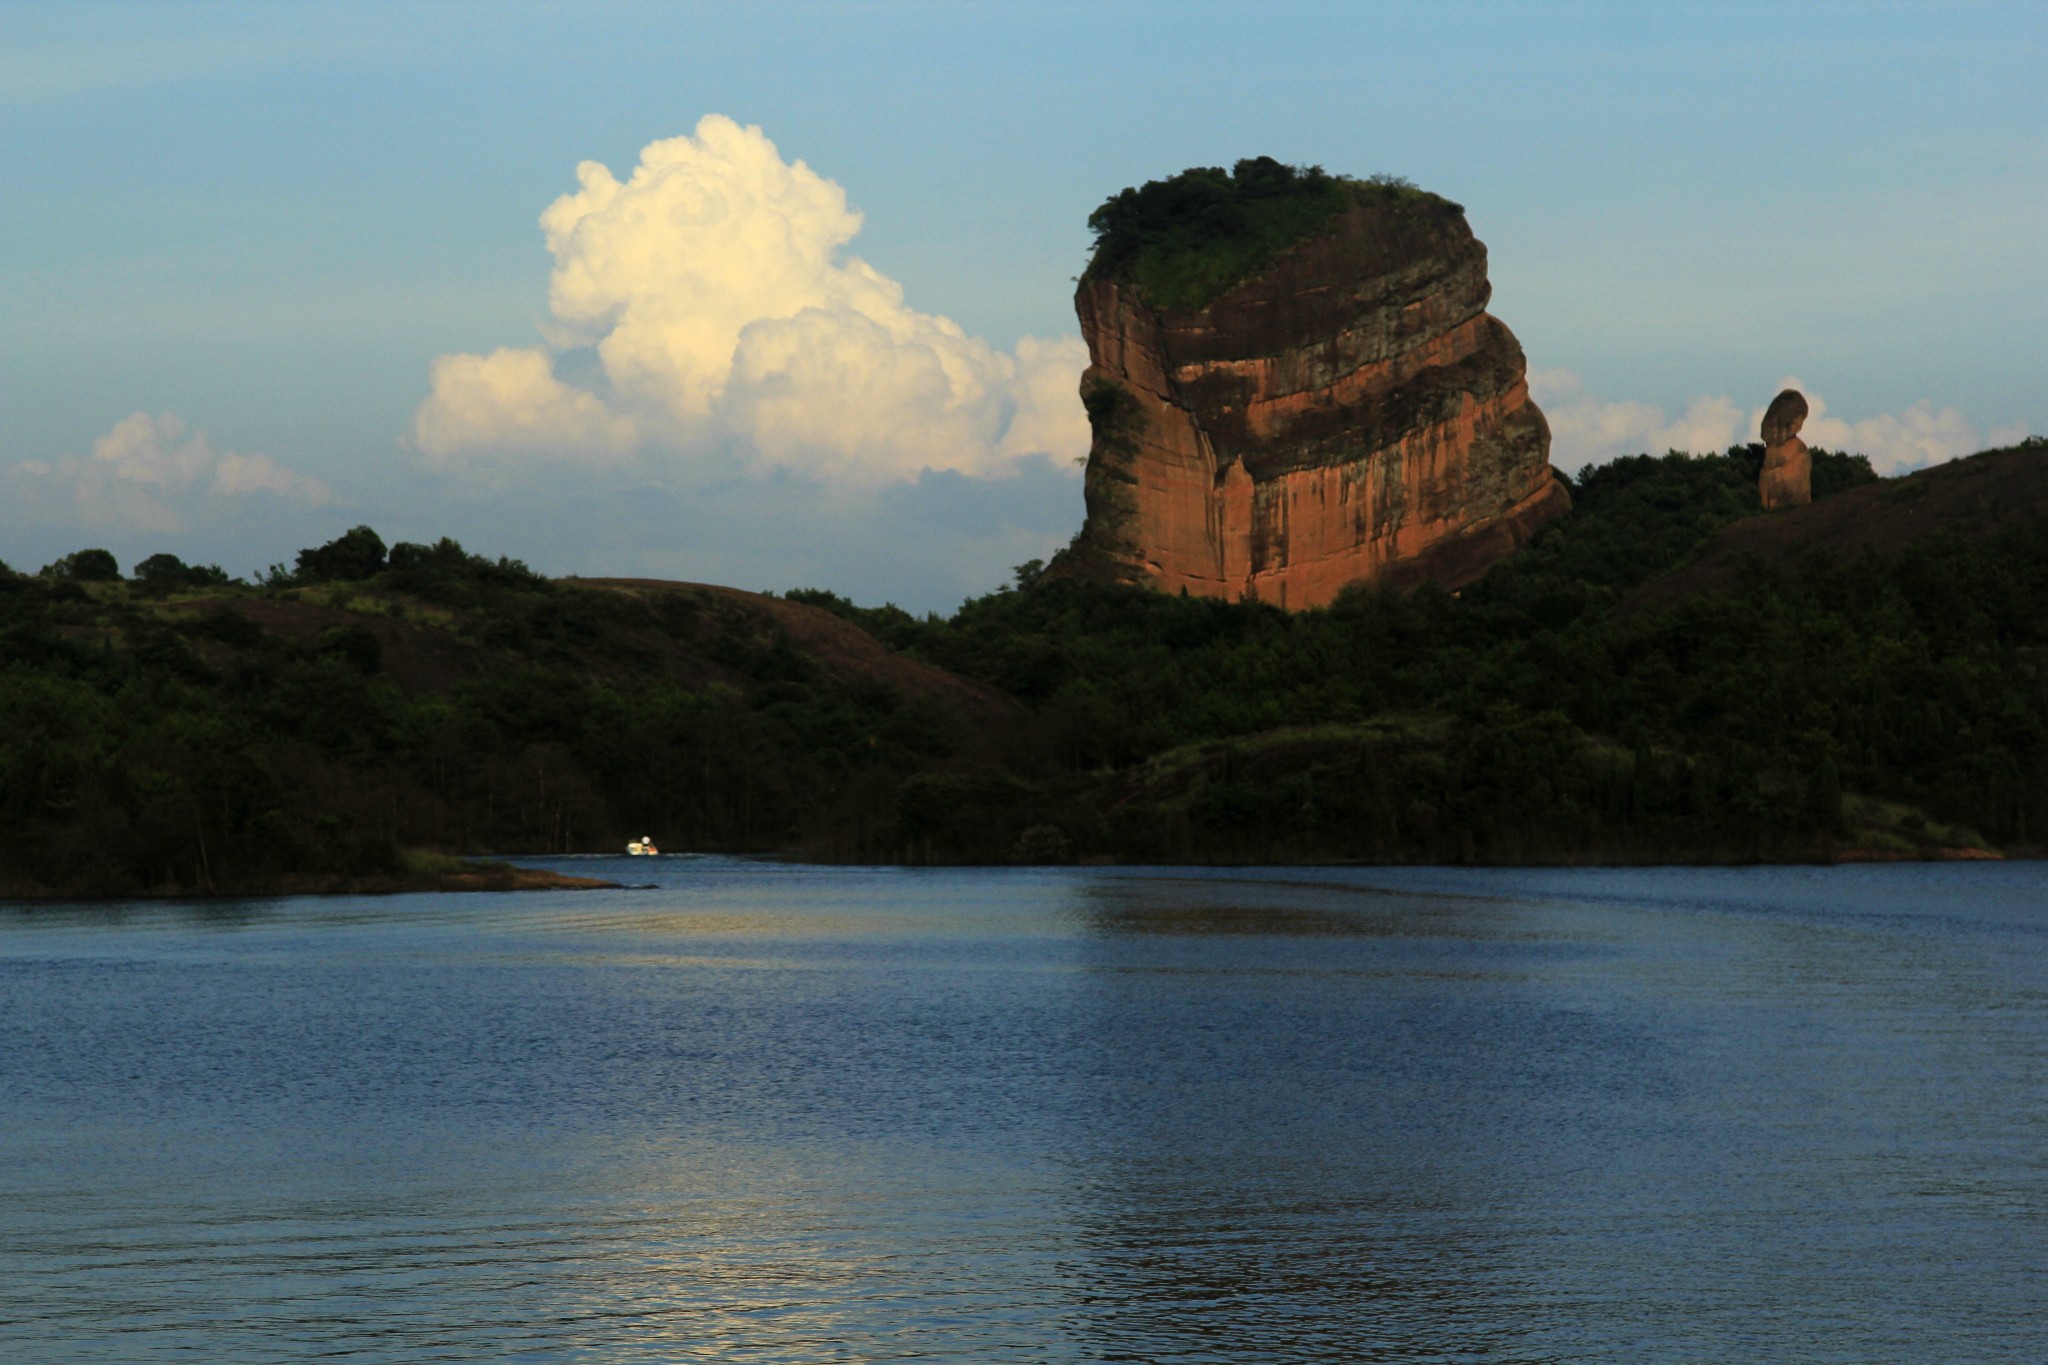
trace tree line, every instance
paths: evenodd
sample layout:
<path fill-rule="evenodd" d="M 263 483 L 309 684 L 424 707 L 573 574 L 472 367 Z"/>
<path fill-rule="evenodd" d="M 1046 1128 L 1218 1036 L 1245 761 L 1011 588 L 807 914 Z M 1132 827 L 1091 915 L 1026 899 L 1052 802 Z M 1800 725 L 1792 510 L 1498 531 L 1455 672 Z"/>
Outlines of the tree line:
<path fill-rule="evenodd" d="M 2048 525 L 1977 536 L 1955 526 L 1882 557 L 1754 562 L 1734 584 L 1648 611 L 1628 596 L 1756 508 L 1757 446 L 1710 456 L 1632 457 L 1586 471 L 1573 485 L 1575 512 L 1463 591 L 1351 589 L 1328 608 L 1297 613 L 1042 575 L 1040 564 L 946 617 L 859 606 L 823 589 L 786 594 L 864 628 L 894 651 L 1007 693 L 1014 708 L 980 708 L 821 660 L 755 602 L 687 589 L 633 591 L 548 579 L 516 560 L 473 555 L 453 541 L 390 546 L 361 526 L 248 584 L 156 555 L 123 578 L 106 552 L 80 551 L 32 575 L 0 570 L 0 894 L 218 892 L 338 885 L 400 867 L 414 854 L 608 851 L 645 832 L 669 849 L 787 851 L 824 859 L 909 861 L 1318 860 L 1533 862 L 1778 859 L 2039 845 L 2048 809 Z M 1862 459 L 1816 452 L 1817 498 L 1873 479 Z"/>

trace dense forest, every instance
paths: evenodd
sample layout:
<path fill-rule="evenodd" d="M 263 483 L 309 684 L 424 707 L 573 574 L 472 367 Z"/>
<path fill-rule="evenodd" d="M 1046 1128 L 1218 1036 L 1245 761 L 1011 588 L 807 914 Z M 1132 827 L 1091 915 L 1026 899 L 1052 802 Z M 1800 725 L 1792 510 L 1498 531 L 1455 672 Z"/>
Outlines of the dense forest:
<path fill-rule="evenodd" d="M 0 569 L 0 894 L 208 893 L 351 885 L 449 854 L 608 851 L 645 832 L 669 849 L 781 851 L 822 859 L 903 861 L 1318 860 L 1533 862 L 1792 859 L 2033 851 L 2048 809 L 2048 506 L 2008 507 L 1995 530 L 1939 517 L 1909 540 L 1856 553 L 1749 554 L 1725 577 L 1658 595 L 1757 512 L 1755 446 L 1712 456 L 1633 457 L 1588 470 L 1572 487 L 1575 513 L 1463 591 L 1352 589 L 1329 608 L 1301 613 L 1084 583 L 1022 565 L 1014 585 L 940 617 L 858 606 L 821 589 L 772 598 L 694 585 L 550 579 L 452 543 L 387 545 L 361 526 L 249 584 L 157 554 L 126 575 L 105 550 L 83 550 L 31 574 Z M 1817 453 L 1815 507 L 1773 518 L 1825 513 L 1828 499 L 1910 495 L 1915 480 L 1876 483 L 1864 460 Z M 1975 457 L 1988 472 L 2043 458 L 2028 449 Z"/>
<path fill-rule="evenodd" d="M 1379 861 L 1705 861 L 1905 855 L 2034 844 L 2048 797 L 2048 623 L 2033 606 L 2048 586 L 2048 539 L 2038 514 L 1985 537 L 1952 525 L 1889 553 L 1747 562 L 1734 583 L 1651 610 L 1632 610 L 1631 594 L 1694 556 L 1730 523 L 1757 515 L 1757 445 L 1709 457 L 1634 457 L 1591 469 L 1573 487 L 1574 513 L 1465 591 L 1352 589 L 1327 610 L 1300 612 L 1044 580 L 975 601 L 944 622 L 811 597 L 860 621 L 897 648 L 999 686 L 1034 708 L 1048 751 L 1040 840 L 1054 847 L 1155 860 L 1352 858 Z M 943 793 L 906 809 L 905 835 L 989 858 L 1024 816 L 996 814 L 1018 797 L 975 776 L 923 775 L 916 789 Z M 1863 459 L 1815 453 L 1817 498 L 1877 482 Z"/>
<path fill-rule="evenodd" d="M 362 526 L 248 586 L 158 555 L 149 574 L 122 581 L 105 551 L 80 552 L 32 576 L 0 572 L 0 887 L 10 893 L 200 891 L 339 885 L 401 873 L 428 854 L 614 849 L 645 832 L 669 846 L 767 850 L 818 831 L 824 856 L 861 856 L 883 847 L 867 830 L 905 776 L 953 755 L 983 752 L 990 705 L 965 687 L 874 666 L 832 671 L 743 593 L 554 583 L 514 561 L 473 556 L 454 543 L 386 546 Z"/>

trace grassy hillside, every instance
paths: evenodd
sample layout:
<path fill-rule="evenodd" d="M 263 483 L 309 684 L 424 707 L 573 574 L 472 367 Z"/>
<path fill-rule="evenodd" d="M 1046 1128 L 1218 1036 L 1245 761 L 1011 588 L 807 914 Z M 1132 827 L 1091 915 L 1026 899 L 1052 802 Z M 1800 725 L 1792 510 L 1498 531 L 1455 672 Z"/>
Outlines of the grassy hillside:
<path fill-rule="evenodd" d="M 159 557 L 124 579 L 105 552 L 80 552 L 36 575 L 0 574 L 0 894 L 234 891 L 375 882 L 449 854 L 610 850 L 645 832 L 670 849 L 788 850 L 819 858 L 924 861 L 1196 860 L 1583 861 L 1788 859 L 2034 850 L 2048 809 L 2048 492 L 2038 474 L 2048 450 L 2037 443 L 1880 484 L 1862 460 L 1819 454 L 1813 507 L 1761 517 L 1754 492 L 1761 450 L 1615 461 L 1574 484 L 1575 513 L 1463 592 L 1351 590 L 1329 609 L 1296 613 L 1037 576 L 939 618 L 857 606 L 821 589 L 772 598 L 701 585 L 548 579 L 452 545 L 385 547 L 361 527 L 254 586 Z"/>

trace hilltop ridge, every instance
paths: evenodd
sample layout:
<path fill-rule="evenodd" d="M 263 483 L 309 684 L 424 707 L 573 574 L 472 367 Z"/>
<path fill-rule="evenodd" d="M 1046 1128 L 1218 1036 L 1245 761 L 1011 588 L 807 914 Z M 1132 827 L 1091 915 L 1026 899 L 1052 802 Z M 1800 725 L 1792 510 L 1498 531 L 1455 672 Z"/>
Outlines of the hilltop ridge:
<path fill-rule="evenodd" d="M 2036 854 L 2048 802 L 2048 447 L 2037 441 L 1897 480 L 1877 480 L 1862 458 L 1812 451 L 1812 506 L 1764 515 L 1758 497 L 1761 445 L 1705 456 L 1634 456 L 1585 471 L 1570 485 L 1578 510 L 1462 588 L 1355 585 L 1323 609 L 1183 596 L 1020 568 L 1018 582 L 940 617 L 854 604 L 822 588 L 772 595 L 658 580 L 553 580 L 453 544 L 390 547 L 361 527 L 252 585 L 154 555 L 125 580 L 106 551 L 79 551 L 30 576 L 0 570 L 0 895 L 222 894 L 452 884 L 452 856 L 609 851 L 646 832 L 669 851 L 779 852 L 836 861 L 970 862 L 1155 861 L 1585 862 L 1815 860 Z"/>
<path fill-rule="evenodd" d="M 1987 537 L 2031 523 L 2048 510 L 2048 442 L 2036 438 L 2014 447 L 1989 451 L 1846 490 L 1822 501 L 1724 527 L 1690 562 L 1640 587 L 1621 605 L 1624 611 L 1646 611 L 1733 586 L 1747 567 L 1764 563 L 1787 568 L 1805 560 L 1825 559 L 1844 564 L 1865 555 L 1891 557 L 1929 536 L 1943 534 Z"/>

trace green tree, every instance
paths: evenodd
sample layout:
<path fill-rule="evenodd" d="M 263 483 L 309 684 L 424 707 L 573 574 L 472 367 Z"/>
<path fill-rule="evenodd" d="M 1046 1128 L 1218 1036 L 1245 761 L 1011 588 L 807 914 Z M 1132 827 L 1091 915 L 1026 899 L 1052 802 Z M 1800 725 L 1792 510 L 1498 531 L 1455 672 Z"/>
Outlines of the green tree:
<path fill-rule="evenodd" d="M 117 561 L 111 552 L 97 547 L 77 551 L 61 558 L 41 571 L 45 577 L 83 582 L 115 582 L 121 577 Z"/>
<path fill-rule="evenodd" d="M 334 540 L 318 547 L 301 550 L 296 557 L 295 578 L 310 583 L 328 581 L 360 581 L 375 576 L 386 565 L 386 545 L 368 525 L 358 525 Z"/>

